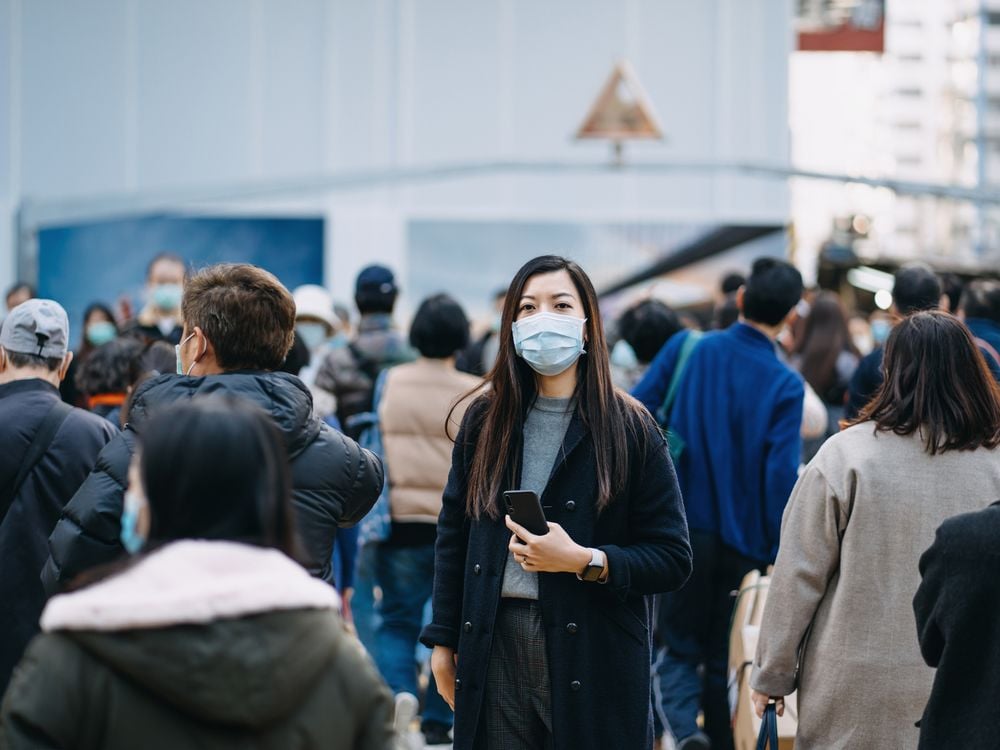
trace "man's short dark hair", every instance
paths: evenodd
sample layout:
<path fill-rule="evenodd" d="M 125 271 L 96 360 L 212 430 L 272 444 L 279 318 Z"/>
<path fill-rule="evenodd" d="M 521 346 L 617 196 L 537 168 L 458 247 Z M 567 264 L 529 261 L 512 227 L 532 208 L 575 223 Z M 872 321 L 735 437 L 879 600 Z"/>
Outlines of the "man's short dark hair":
<path fill-rule="evenodd" d="M 720 289 L 723 295 L 728 295 L 736 292 L 740 287 L 744 286 L 746 282 L 746 278 L 743 274 L 736 272 L 727 273 L 721 280 Z"/>
<path fill-rule="evenodd" d="M 198 326 L 213 345 L 219 366 L 224 370 L 280 370 L 293 343 L 296 306 L 291 295 L 275 276 L 263 269 L 249 264 L 218 264 L 204 269 L 190 278 L 185 286 L 182 308 L 186 336 Z"/>
<path fill-rule="evenodd" d="M 989 320 L 1000 324 L 1000 281 L 994 280 L 975 280 L 966 286 L 961 299 L 960 308 L 967 318 L 977 318 Z"/>
<path fill-rule="evenodd" d="M 63 357 L 43 357 L 28 353 L 5 351 L 10 366 L 17 368 L 27 368 L 46 369 L 51 372 L 57 372 L 62 365 L 63 361 Z"/>
<path fill-rule="evenodd" d="M 894 274 L 893 300 L 897 310 L 901 315 L 906 316 L 916 312 L 937 309 L 941 301 L 942 291 L 940 280 L 931 268 L 921 263 L 912 263 L 902 267 Z"/>
<path fill-rule="evenodd" d="M 147 280 L 151 278 L 153 270 L 156 264 L 165 261 L 179 265 L 185 269 L 185 275 L 187 275 L 187 265 L 185 259 L 173 252 L 162 252 L 154 256 L 147 266 L 146 275 Z"/>
<path fill-rule="evenodd" d="M 622 314 L 618 327 L 620 335 L 631 347 L 640 363 L 650 363 L 665 343 L 676 333 L 684 328 L 675 312 L 661 301 L 649 299 L 632 306 Z"/>
<path fill-rule="evenodd" d="M 417 310 L 411 325 L 409 337 L 411 345 L 425 357 L 439 359 L 450 357 L 467 345 L 469 340 L 469 323 L 464 311 L 456 301 L 446 294 L 438 294 L 425 299 Z"/>
<path fill-rule="evenodd" d="M 5 295 L 5 302 L 9 302 L 10 299 L 18 293 L 26 291 L 31 299 L 35 297 L 35 290 L 31 285 L 25 282 L 16 282 L 10 287 L 8 289 Z"/>
<path fill-rule="evenodd" d="M 803 288 L 802 277 L 798 270 L 788 262 L 774 258 L 766 257 L 757 259 L 753 265 L 751 273 L 744 286 L 743 305 L 743 314 L 746 319 L 771 326 L 780 324 L 801 299 Z"/>

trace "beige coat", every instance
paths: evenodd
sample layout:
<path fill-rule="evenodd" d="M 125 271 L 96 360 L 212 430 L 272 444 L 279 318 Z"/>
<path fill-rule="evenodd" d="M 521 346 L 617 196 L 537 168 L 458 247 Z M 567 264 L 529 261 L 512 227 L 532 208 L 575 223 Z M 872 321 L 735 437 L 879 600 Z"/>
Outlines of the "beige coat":
<path fill-rule="evenodd" d="M 415 362 L 396 366 L 388 371 L 378 410 L 390 488 L 389 493 L 391 514 L 394 521 L 436 523 L 441 508 L 443 491 L 451 465 L 452 446 L 471 398 L 460 402 L 453 413 L 447 433 L 445 427 L 451 407 L 464 395 L 481 383 L 480 379 L 457 371 L 449 361 L 422 358 Z"/>
<path fill-rule="evenodd" d="M 833 436 L 822 448 L 798 481 L 784 514 L 779 551 L 766 605 L 751 683 L 754 690 L 783 696 L 798 688 L 799 724 L 795 750 L 851 748 L 887 750 L 916 748 L 919 736 L 916 727 L 928 698 L 934 674 L 920 656 L 911 602 L 919 585 L 918 559 L 933 541 L 936 528 L 950 516 L 983 508 L 1000 498 L 1000 450 L 953 451 L 930 457 L 919 437 L 874 432 L 873 426 L 865 423 Z M 798 646 L 804 643 L 801 662 L 797 663 Z"/>

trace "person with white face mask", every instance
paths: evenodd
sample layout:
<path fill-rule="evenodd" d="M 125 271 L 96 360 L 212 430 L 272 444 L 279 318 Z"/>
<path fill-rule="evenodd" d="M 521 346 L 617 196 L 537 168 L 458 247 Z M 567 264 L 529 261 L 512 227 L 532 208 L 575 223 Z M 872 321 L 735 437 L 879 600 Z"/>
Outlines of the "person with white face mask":
<path fill-rule="evenodd" d="M 421 642 L 433 648 L 432 667 L 440 693 L 455 709 L 454 748 L 651 748 L 649 596 L 681 587 L 691 571 L 687 526 L 664 438 L 649 413 L 612 383 L 608 352 L 595 291 L 581 267 L 565 258 L 542 256 L 526 263 L 512 280 L 502 314 L 497 362 L 486 376 L 487 391 L 475 391 L 458 435 L 438 525 L 432 622 L 422 631 Z M 504 491 L 535 492 L 546 520 L 533 533 L 505 513 Z"/>
<path fill-rule="evenodd" d="M 174 345 L 179 344 L 183 333 L 183 322 L 180 310 L 186 276 L 186 267 L 184 259 L 174 253 L 162 253 L 153 258 L 148 267 L 145 292 L 146 304 L 135 319 L 127 324 L 122 332 L 139 337 L 147 343 L 162 340 Z"/>

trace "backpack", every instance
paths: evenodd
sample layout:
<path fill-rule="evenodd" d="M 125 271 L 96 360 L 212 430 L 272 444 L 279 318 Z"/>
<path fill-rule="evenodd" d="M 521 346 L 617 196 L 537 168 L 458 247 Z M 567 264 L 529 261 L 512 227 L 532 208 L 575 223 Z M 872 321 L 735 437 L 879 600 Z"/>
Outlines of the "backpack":
<path fill-rule="evenodd" d="M 348 418 L 346 428 L 358 435 L 357 440 L 358 444 L 378 456 L 382 462 L 384 479 L 382 490 L 372 509 L 359 523 L 358 542 L 359 548 L 367 543 L 385 541 L 389 536 L 391 529 L 391 516 L 389 496 L 389 476 L 379 422 L 378 409 L 385 386 L 388 370 L 383 370 L 374 378 L 374 385 L 371 411 L 355 414 Z"/>

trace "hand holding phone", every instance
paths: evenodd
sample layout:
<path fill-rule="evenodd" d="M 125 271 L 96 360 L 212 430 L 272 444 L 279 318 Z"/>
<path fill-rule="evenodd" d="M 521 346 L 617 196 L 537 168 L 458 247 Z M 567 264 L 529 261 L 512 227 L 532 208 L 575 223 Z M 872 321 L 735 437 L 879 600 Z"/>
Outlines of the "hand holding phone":
<path fill-rule="evenodd" d="M 526 490 L 504 491 L 504 499 L 508 513 L 515 522 L 533 534 L 539 536 L 547 534 L 549 529 L 538 495 L 534 491 Z"/>

